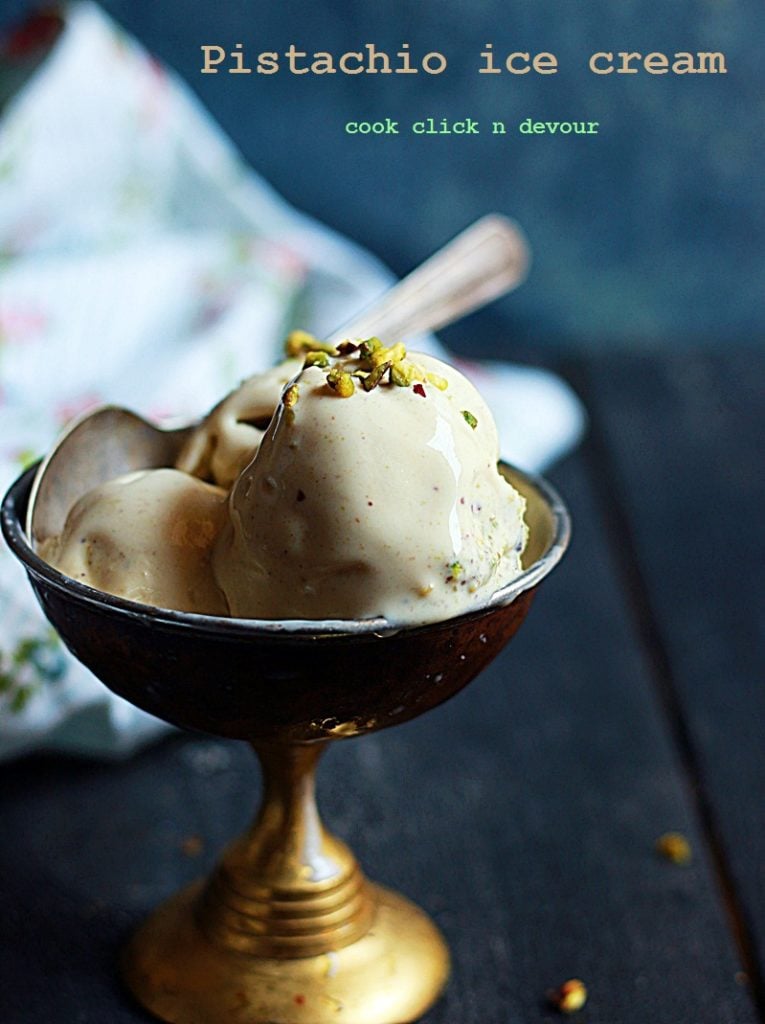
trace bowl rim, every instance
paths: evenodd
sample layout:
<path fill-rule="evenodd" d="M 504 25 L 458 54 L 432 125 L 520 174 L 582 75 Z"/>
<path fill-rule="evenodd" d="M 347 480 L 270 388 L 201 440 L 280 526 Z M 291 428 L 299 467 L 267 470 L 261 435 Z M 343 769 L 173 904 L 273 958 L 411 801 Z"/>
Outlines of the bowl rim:
<path fill-rule="evenodd" d="M 212 615 L 155 607 L 104 592 L 65 575 L 43 560 L 34 550 L 22 524 L 37 472 L 44 459 L 40 459 L 21 473 L 7 490 L 0 507 L 0 524 L 6 543 L 28 573 L 69 598 L 134 619 L 140 619 L 153 624 L 231 637 L 252 638 L 344 637 L 361 636 L 380 637 L 404 632 L 411 633 L 483 617 L 496 609 L 509 605 L 521 594 L 535 587 L 560 561 L 570 541 L 571 521 L 568 509 L 555 488 L 540 475 L 522 470 L 508 462 L 500 461 L 497 467 L 511 470 L 539 493 L 552 513 L 553 537 L 545 553 L 519 575 L 497 590 L 481 605 L 457 616 L 425 623 L 396 625 L 381 617 L 360 620 L 252 619 Z"/>

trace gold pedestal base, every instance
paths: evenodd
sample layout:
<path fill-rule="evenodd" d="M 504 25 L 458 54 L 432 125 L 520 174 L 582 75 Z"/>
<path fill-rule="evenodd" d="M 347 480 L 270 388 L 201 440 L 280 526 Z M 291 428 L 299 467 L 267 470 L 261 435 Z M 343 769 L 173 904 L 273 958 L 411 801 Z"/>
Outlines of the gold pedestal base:
<path fill-rule="evenodd" d="M 341 1021 L 345 1024 L 403 1024 L 421 1016 L 440 994 L 448 976 L 449 954 L 441 934 L 424 912 L 400 895 L 369 883 L 369 894 L 375 906 L 370 929 L 362 937 L 338 950 L 313 956 L 290 959 L 255 956 L 213 945 L 199 929 L 195 910 L 203 883 L 198 883 L 181 892 L 157 910 L 136 933 L 125 952 L 122 975 L 138 1000 L 163 1021 L 179 1024 L 317 1024 Z"/>

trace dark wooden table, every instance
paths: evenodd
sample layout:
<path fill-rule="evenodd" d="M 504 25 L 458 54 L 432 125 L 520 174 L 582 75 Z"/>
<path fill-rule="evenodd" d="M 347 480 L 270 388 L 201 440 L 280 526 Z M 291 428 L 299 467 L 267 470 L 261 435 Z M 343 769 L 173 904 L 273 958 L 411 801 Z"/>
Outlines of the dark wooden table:
<path fill-rule="evenodd" d="M 523 631 L 490 669 L 455 700 L 414 723 L 331 750 L 320 773 L 320 802 L 329 825 L 351 841 L 369 875 L 408 893 L 434 915 L 452 946 L 455 970 L 444 998 L 427 1016 L 428 1024 L 530 1024 L 558 1019 L 543 999 L 546 989 L 574 975 L 585 979 L 591 995 L 577 1019 L 592 1024 L 745 1024 L 765 1020 L 765 833 L 764 540 L 765 356 L 751 353 L 579 360 L 566 369 L 592 413 L 589 438 L 579 451 L 551 473 L 571 507 L 576 529 L 571 553 L 542 589 Z M 250 753 L 243 745 L 190 736 L 171 738 L 121 766 L 36 756 L 0 768 L 0 1020 L 5 1024 L 124 1024 L 149 1020 L 121 990 L 114 971 L 117 950 L 131 928 L 161 899 L 208 868 L 225 842 L 246 825 L 260 788 Z M 668 829 L 684 832 L 694 849 L 692 863 L 682 868 L 656 855 L 655 840 Z"/>

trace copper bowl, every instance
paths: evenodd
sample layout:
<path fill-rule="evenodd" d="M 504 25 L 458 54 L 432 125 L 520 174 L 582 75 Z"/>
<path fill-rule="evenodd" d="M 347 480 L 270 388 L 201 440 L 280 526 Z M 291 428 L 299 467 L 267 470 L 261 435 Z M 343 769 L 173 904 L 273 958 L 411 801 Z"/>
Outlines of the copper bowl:
<path fill-rule="evenodd" d="M 347 621 L 249 620 L 209 616 L 155 608 L 103 593 L 61 574 L 33 552 L 22 526 L 35 468 L 30 468 L 11 487 L 2 504 L 2 529 L 8 545 L 24 567 L 43 610 L 73 654 L 109 688 L 137 706 L 178 726 L 238 739 L 303 742 L 364 733 L 406 721 L 451 697 L 487 666 L 521 625 L 539 583 L 561 559 L 571 533 L 568 512 L 553 488 L 542 479 L 504 465 L 501 471 L 526 497 L 530 538 L 527 553 L 528 568 L 480 609 L 442 622 L 415 627 L 392 628 L 383 620 Z"/>

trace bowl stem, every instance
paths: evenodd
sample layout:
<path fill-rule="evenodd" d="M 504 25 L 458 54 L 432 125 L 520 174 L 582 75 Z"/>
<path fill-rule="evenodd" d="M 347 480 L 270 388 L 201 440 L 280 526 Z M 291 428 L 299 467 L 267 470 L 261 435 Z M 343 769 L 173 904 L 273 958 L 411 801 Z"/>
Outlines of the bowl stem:
<path fill-rule="evenodd" d="M 348 846 L 326 831 L 319 816 L 315 798 L 315 769 L 325 744 L 254 744 L 263 772 L 263 800 L 253 827 L 231 846 L 211 878 L 200 903 L 199 925 L 213 944 L 241 952 L 275 958 L 305 957 L 330 952 L 352 943 L 369 929 L 374 911 L 373 893 Z"/>

